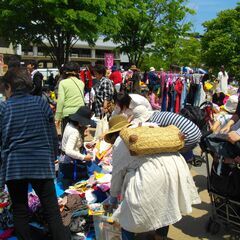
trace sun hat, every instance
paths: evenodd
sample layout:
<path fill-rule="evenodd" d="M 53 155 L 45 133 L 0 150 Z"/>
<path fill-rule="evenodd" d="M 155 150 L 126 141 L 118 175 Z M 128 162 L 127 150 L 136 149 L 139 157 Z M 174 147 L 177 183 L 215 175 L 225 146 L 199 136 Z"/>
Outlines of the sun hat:
<path fill-rule="evenodd" d="M 109 131 L 105 134 L 104 138 L 105 142 L 110 143 L 110 138 L 111 134 L 118 132 L 119 132 L 125 127 L 127 127 L 131 125 L 131 123 L 129 123 L 127 117 L 126 117 L 123 115 L 114 115 L 109 121 Z"/>
<path fill-rule="evenodd" d="M 130 70 L 137 70 L 139 69 L 135 66 L 137 65 L 132 65 L 130 68 Z"/>
<path fill-rule="evenodd" d="M 233 113 L 231 114 L 235 113 L 238 103 L 238 97 L 237 95 L 233 95 L 229 97 L 226 103 L 223 107 L 223 109 L 230 113 Z"/>
<path fill-rule="evenodd" d="M 133 110 L 133 118 L 132 122 L 133 124 L 137 124 L 141 122 L 147 122 L 145 121 L 149 120 L 153 113 L 153 111 L 149 111 L 144 105 L 140 105 L 136 107 Z"/>
<path fill-rule="evenodd" d="M 154 67 L 150 67 L 150 70 L 151 72 L 156 70 L 155 69 Z"/>
<path fill-rule="evenodd" d="M 74 114 L 69 115 L 69 119 L 73 121 L 76 121 L 77 122 L 82 126 L 94 125 L 95 123 L 92 119 L 91 121 L 91 116 L 92 114 L 90 109 L 86 106 L 84 106 L 80 107 Z"/>

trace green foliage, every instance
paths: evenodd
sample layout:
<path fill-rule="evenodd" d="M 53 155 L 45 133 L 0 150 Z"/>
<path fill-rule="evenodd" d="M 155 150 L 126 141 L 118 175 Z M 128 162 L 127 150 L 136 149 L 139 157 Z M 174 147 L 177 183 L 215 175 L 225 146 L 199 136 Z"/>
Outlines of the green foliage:
<path fill-rule="evenodd" d="M 97 38 L 100 31 L 102 31 L 106 26 L 109 29 L 115 29 L 116 22 L 113 11 L 116 5 L 116 0 L 46 0 L 0 0 L 0 23 L 1 21 L 0 35 L 9 40 L 15 44 L 19 43 L 24 44 L 34 43 L 41 44 L 46 46 L 46 39 L 50 43 L 50 47 L 47 47 L 48 52 L 59 68 L 69 57 L 70 50 L 74 45 L 78 39 L 84 40 L 89 42 L 89 44 L 93 44 Z M 112 22 L 107 26 L 105 23 Z"/>
<path fill-rule="evenodd" d="M 107 39 L 113 39 L 114 42 L 120 44 L 120 50 L 126 53 L 130 59 L 130 63 L 138 65 L 140 62 L 143 55 L 155 49 L 155 52 L 171 49 L 179 35 L 184 32 L 185 33 L 189 28 L 189 23 L 183 23 L 186 14 L 193 12 L 185 6 L 186 0 L 123 0 L 118 2 L 118 8 L 116 13 L 117 15 L 119 24 L 115 31 L 106 31 Z M 172 41 L 168 40 L 171 36 Z"/>
<path fill-rule="evenodd" d="M 170 59 L 165 57 L 161 54 L 154 52 L 156 53 L 150 54 L 145 54 L 143 57 L 143 61 L 141 65 L 141 68 L 147 70 L 152 66 L 153 66 L 157 69 L 163 68 L 165 69 L 169 69 L 170 64 L 174 63 L 175 64 L 180 66 L 184 66 L 197 67 L 201 66 L 201 43 L 199 39 L 193 36 L 183 38 L 179 38 L 173 49 Z"/>
<path fill-rule="evenodd" d="M 202 41 L 203 55 L 203 59 L 206 65 L 213 68 L 217 71 L 221 65 L 225 65 L 225 68 L 229 71 L 234 74 L 239 74 L 240 68 L 240 21 L 240 3 L 235 9 L 226 10 L 219 13 L 215 19 L 206 22 L 202 25 L 205 27 L 205 32 Z"/>
<path fill-rule="evenodd" d="M 194 14 L 195 12 L 187 7 L 184 0 L 180 0 L 178 1 L 170 1 L 170 3 L 166 5 L 166 10 L 168 14 L 164 18 L 162 22 L 162 26 L 159 30 L 154 49 L 157 54 L 162 56 L 168 63 L 176 63 L 176 56 L 178 57 L 177 51 L 179 46 L 181 46 L 184 37 L 189 36 L 187 34 L 190 30 L 192 25 L 190 22 L 186 22 L 186 14 Z"/>

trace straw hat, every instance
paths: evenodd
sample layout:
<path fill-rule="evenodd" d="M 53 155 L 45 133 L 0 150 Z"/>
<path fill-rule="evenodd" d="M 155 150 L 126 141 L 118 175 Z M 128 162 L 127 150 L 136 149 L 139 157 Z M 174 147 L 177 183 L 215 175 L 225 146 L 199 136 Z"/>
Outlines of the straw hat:
<path fill-rule="evenodd" d="M 137 70 L 139 69 L 135 66 L 137 65 L 132 65 L 130 69 L 130 70 L 135 71 L 133 70 Z"/>
<path fill-rule="evenodd" d="M 109 121 L 109 131 L 105 134 L 104 138 L 105 142 L 110 143 L 110 140 L 111 134 L 118 132 L 119 132 L 125 127 L 127 127 L 131 125 L 131 123 L 129 123 L 127 118 L 125 116 L 121 115 L 116 115 L 112 117 Z"/>
<path fill-rule="evenodd" d="M 150 67 L 150 70 L 151 72 L 156 70 L 155 69 L 154 67 Z"/>
<path fill-rule="evenodd" d="M 237 95 L 234 95 L 230 96 L 226 103 L 223 107 L 223 109 L 230 113 L 233 113 L 231 114 L 235 113 L 238 103 L 238 97 Z"/>
<path fill-rule="evenodd" d="M 137 124 L 141 122 L 145 122 L 149 120 L 153 113 L 153 111 L 149 111 L 144 105 L 140 105 L 136 107 L 133 110 L 133 118 L 132 122 L 133 124 Z"/>

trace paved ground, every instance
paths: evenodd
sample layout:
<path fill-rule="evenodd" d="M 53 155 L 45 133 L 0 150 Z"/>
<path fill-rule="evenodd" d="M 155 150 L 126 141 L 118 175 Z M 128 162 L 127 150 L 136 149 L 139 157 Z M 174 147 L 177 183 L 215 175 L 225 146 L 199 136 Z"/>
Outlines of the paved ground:
<path fill-rule="evenodd" d="M 183 217 L 183 219 L 179 222 L 170 228 L 169 236 L 169 240 L 182 240 L 199 239 L 203 240 L 208 239 L 213 240 L 230 239 L 228 240 L 240 239 L 240 237 L 236 237 L 231 234 L 226 234 L 225 228 L 222 225 L 221 231 L 216 235 L 212 235 L 206 232 L 206 225 L 211 215 L 211 205 L 209 195 L 207 191 L 207 180 L 206 176 L 207 176 L 206 164 L 204 164 L 200 167 L 192 167 L 191 171 L 195 182 L 198 188 L 202 203 L 198 205 L 195 205 L 192 214 L 188 216 Z"/>

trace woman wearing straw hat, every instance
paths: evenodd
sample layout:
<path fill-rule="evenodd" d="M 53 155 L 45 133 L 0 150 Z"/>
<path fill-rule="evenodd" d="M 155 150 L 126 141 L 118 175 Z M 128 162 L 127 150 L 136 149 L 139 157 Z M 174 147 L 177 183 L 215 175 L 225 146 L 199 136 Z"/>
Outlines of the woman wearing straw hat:
<path fill-rule="evenodd" d="M 132 88 L 132 92 L 135 93 L 139 93 L 141 92 L 140 85 L 141 77 L 139 69 L 134 65 L 132 65 L 130 69 L 130 70 L 134 71 L 133 72 L 131 80 L 133 85 Z"/>
<path fill-rule="evenodd" d="M 168 230 L 168 226 L 177 222 L 181 219 L 183 213 L 191 213 L 193 204 L 201 203 L 197 191 L 185 160 L 177 153 L 168 154 L 164 153 L 160 154 L 140 156 L 131 156 L 127 147 L 119 135 L 121 129 L 130 126 L 127 118 L 121 115 L 116 115 L 111 118 L 109 122 L 109 131 L 105 136 L 105 141 L 113 144 L 113 168 L 110 195 L 112 196 L 106 202 L 110 205 L 117 205 L 117 197 L 122 196 L 122 201 L 113 215 L 113 219 L 117 221 L 122 226 L 122 240 L 133 240 L 136 233 L 146 233 L 154 230 L 156 235 L 155 240 L 166 239 Z"/>

